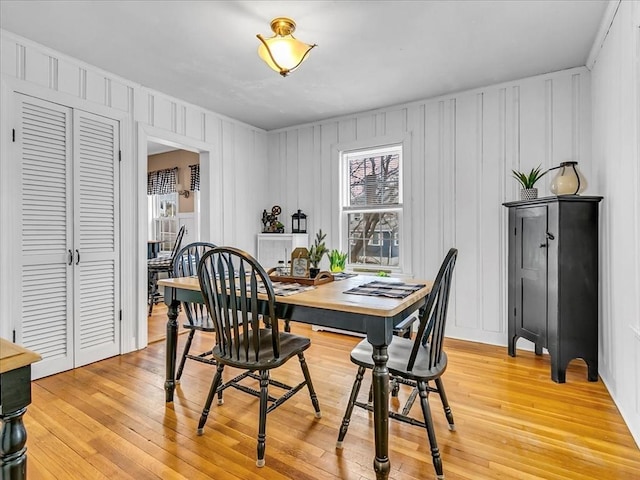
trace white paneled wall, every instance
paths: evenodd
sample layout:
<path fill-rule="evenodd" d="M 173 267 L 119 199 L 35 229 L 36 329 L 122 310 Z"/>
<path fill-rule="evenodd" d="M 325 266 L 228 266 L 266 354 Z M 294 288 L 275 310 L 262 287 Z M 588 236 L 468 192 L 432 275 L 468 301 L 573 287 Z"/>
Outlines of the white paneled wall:
<path fill-rule="evenodd" d="M 272 132 L 268 133 L 270 202 L 281 205 L 286 218 L 299 208 L 309 215 L 308 226 L 312 235 L 320 228 L 328 233 L 328 246 L 339 246 L 338 223 L 338 151 L 346 147 L 375 145 L 389 138 L 409 138 L 405 166 L 405 201 L 411 226 L 409 243 L 411 258 L 410 273 L 419 278 L 433 278 L 448 248 L 455 245 L 460 251 L 456 268 L 454 298 L 447 332 L 451 336 L 504 345 L 506 341 L 506 212 L 501 203 L 519 198 L 517 182 L 511 178 L 511 169 L 529 169 L 538 165 L 547 168 L 568 160 L 576 160 L 588 178 L 591 174 L 590 141 L 590 74 L 586 68 L 576 68 L 453 95 Z M 546 176 L 539 186 L 541 196 L 550 195 Z"/>
<path fill-rule="evenodd" d="M 201 152 L 202 218 L 202 240 L 209 240 L 219 244 L 234 244 L 255 254 L 255 236 L 260 230 L 260 215 L 266 204 L 267 172 L 266 145 L 267 137 L 264 131 L 146 88 L 2 30 L 0 47 L 3 105 L 10 101 L 13 90 L 120 120 L 122 159 L 120 176 L 122 214 L 121 218 L 122 272 L 121 284 L 123 317 L 122 352 L 146 346 L 146 330 L 144 321 L 146 308 L 146 213 L 146 154 L 146 138 L 169 141 L 177 146 Z M 0 319 L 16 318 L 19 313 L 6 311 L 10 273 L 6 267 L 9 252 L 17 250 L 6 232 L 12 231 L 12 215 L 3 215 L 0 235 Z M 11 126 L 1 130 L 2 150 L 0 165 L 0 178 L 8 158 L 6 145 L 10 143 Z M 9 180 L 4 178 L 0 198 L 3 205 L 11 205 Z M 11 338 L 13 322 L 3 320 L 0 326 L 0 336 Z M 2 125 L 10 124 L 10 113 L 2 107 Z M 138 145 L 139 135 L 142 145 Z"/>
<path fill-rule="evenodd" d="M 601 206 L 601 251 L 600 258 L 601 274 L 600 283 L 601 301 L 600 324 L 600 373 L 636 440 L 640 446 L 640 2 L 623 2 L 619 4 L 616 15 L 606 23 L 608 33 L 595 59 L 592 71 L 593 125 L 593 153 L 594 163 L 591 178 L 599 193 L 605 197 Z"/>

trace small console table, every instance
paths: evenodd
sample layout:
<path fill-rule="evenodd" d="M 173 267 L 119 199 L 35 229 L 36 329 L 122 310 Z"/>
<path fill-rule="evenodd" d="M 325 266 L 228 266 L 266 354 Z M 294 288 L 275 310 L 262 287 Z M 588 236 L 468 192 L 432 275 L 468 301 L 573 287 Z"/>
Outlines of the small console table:
<path fill-rule="evenodd" d="M 23 422 L 23 416 L 26 411 L 26 407 L 31 403 L 31 364 L 41 359 L 41 355 L 0 338 L 0 421 L 2 425 L 0 435 L 0 474 L 1 479 L 22 480 L 27 478 L 26 449 L 27 434 Z"/>

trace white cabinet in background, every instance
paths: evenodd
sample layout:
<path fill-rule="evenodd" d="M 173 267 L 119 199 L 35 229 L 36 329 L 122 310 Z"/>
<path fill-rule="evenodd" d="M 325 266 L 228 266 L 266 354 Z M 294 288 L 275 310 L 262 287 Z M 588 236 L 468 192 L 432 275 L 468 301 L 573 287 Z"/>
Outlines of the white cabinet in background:
<path fill-rule="evenodd" d="M 298 247 L 302 247 L 309 248 L 309 239 L 308 234 L 265 233 L 257 235 L 257 259 L 262 266 L 266 270 L 276 266 L 281 259 L 286 264 L 288 264 L 293 250 Z"/>

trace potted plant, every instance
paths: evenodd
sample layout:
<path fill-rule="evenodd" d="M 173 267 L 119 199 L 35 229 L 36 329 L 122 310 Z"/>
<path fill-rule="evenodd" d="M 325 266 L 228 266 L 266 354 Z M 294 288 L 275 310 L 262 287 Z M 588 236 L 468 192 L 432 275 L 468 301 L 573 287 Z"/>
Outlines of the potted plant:
<path fill-rule="evenodd" d="M 330 272 L 341 272 L 344 270 L 347 257 L 347 253 L 344 253 L 336 249 L 332 249 L 328 254 L 329 259 L 330 263 Z"/>
<path fill-rule="evenodd" d="M 522 186 L 520 193 L 521 200 L 532 200 L 538 198 L 538 189 L 534 187 L 535 183 L 547 173 L 546 171 L 542 172 L 540 165 L 537 167 L 532 169 L 528 174 L 514 170 L 512 170 L 513 176 Z"/>
<path fill-rule="evenodd" d="M 309 261 L 311 265 L 310 274 L 311 278 L 315 278 L 315 277 L 319 272 L 319 265 L 324 255 L 328 253 L 328 250 L 325 245 L 324 240 L 326 238 L 326 234 L 323 234 L 321 228 L 317 233 L 315 238 L 314 243 L 309 250 Z"/>

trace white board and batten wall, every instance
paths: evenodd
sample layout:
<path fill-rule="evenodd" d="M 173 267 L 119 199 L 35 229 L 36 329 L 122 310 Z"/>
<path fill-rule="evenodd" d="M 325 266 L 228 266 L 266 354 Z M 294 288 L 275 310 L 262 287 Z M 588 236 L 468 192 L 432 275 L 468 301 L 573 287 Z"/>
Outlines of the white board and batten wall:
<path fill-rule="evenodd" d="M 327 233 L 327 246 L 339 245 L 339 151 L 357 146 L 364 148 L 404 140 L 404 201 L 408 238 L 404 239 L 403 247 L 411 260 L 407 273 L 416 278 L 433 278 L 448 248 L 456 246 L 459 250 L 448 330 L 449 336 L 506 345 L 506 210 L 501 203 L 518 198 L 517 182 L 511 178 L 511 169 L 549 168 L 567 160 L 577 160 L 588 178 L 591 173 L 590 138 L 590 73 L 583 67 L 544 75 L 467 92 L 292 128 L 269 132 L 269 163 L 275 165 L 269 179 L 273 203 L 301 208 L 308 216 L 308 230 L 312 236 L 320 228 Z M 544 176 L 539 186 L 542 195 L 549 195 L 548 178 Z"/>
<path fill-rule="evenodd" d="M 599 372 L 637 442 L 640 446 L 640 2 L 611 2 L 601 28 L 607 34 L 603 41 L 594 46 L 588 64 L 592 71 L 593 164 L 590 179 L 595 191 L 604 197 L 600 210 L 601 217 L 600 240 L 600 355 Z"/>
<path fill-rule="evenodd" d="M 148 139 L 167 141 L 179 147 L 201 152 L 201 208 L 202 212 L 201 239 L 219 244 L 233 244 L 255 253 L 255 233 L 260 229 L 260 217 L 266 196 L 266 133 L 262 130 L 153 91 L 6 31 L 0 29 L 2 105 L 10 105 L 18 93 L 117 121 L 119 126 L 119 144 L 122 160 L 119 164 L 119 202 L 120 206 L 119 255 L 119 273 L 116 280 L 118 301 L 117 310 L 122 310 L 117 353 L 125 353 L 146 346 L 146 144 Z M 1 218 L 0 247 L 0 336 L 10 339 L 15 335 L 19 343 L 22 335 L 22 313 L 11 299 L 20 290 L 21 278 L 11 257 L 23 248 L 12 233 L 20 224 L 20 209 L 8 209 Z M 11 163 L 12 125 L 16 120 L 9 108 L 3 108 L 0 159 L 0 200 L 3 205 L 13 205 L 21 195 L 21 185 L 16 184 Z M 49 369 L 33 364 L 34 378 L 52 373 Z M 73 356 L 72 349 L 63 354 Z"/>

